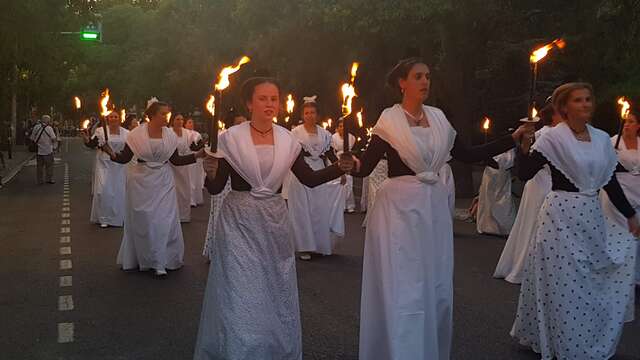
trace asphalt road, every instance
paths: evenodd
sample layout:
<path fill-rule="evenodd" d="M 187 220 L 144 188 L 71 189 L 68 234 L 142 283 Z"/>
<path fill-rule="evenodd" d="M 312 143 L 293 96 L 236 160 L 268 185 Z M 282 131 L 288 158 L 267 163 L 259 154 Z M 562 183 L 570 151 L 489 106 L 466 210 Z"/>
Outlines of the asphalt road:
<path fill-rule="evenodd" d="M 5 188 L 0 190 L 0 252 L 2 256 L 0 273 L 0 359 L 107 359 L 174 360 L 192 358 L 208 266 L 201 254 L 208 218 L 208 207 L 193 209 L 192 222 L 183 226 L 185 241 L 185 267 L 160 280 L 148 273 L 124 272 L 115 264 L 122 233 L 120 228 L 101 229 L 89 223 L 91 170 L 94 153 L 81 147 L 78 140 L 73 140 L 61 153 L 55 169 L 57 184 L 35 186 L 35 167 L 27 167 Z M 501 238 L 476 235 L 471 224 L 455 222 L 455 287 L 454 334 L 452 359 L 538 359 L 535 354 L 520 346 L 507 335 L 514 317 L 519 287 L 490 278 L 505 241 Z M 360 225 L 363 215 L 347 215 L 348 235 L 338 246 L 337 255 L 297 263 L 302 316 L 304 359 L 357 359 L 360 284 L 364 233 Z M 627 325 L 615 359 L 622 360 L 640 359 L 640 321 Z M 68 197 L 64 196 L 64 169 L 69 173 Z M 640 307 L 637 303 L 635 312 L 640 314 Z"/>

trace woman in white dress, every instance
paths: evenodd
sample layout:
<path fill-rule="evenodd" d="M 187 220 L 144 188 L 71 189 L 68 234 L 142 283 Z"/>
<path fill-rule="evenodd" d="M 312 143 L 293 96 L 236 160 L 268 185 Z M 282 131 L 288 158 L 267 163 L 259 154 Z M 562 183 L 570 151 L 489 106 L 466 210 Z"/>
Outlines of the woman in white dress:
<path fill-rule="evenodd" d="M 289 216 L 292 224 L 295 247 L 296 251 L 300 253 L 300 260 L 310 260 L 312 253 L 332 255 L 334 237 L 344 237 L 344 195 L 343 186 L 338 179 L 322 185 L 312 188 L 304 186 L 295 176 L 291 175 L 289 187 L 288 202 Z M 290 133 L 300 141 L 305 162 L 314 170 L 319 170 L 338 160 L 331 146 L 333 137 L 328 131 L 317 125 L 318 113 L 318 106 L 314 97 L 305 97 L 302 109 L 304 123 L 294 128 Z"/>
<path fill-rule="evenodd" d="M 90 140 L 86 130 L 81 132 L 86 146 L 90 148 L 96 149 L 96 155 L 92 185 L 92 191 L 93 195 L 90 218 L 91 223 L 99 224 L 102 229 L 111 226 L 120 227 L 124 225 L 126 166 L 112 162 L 108 154 L 101 150 L 105 143 L 104 128 L 99 126 Z M 120 151 L 124 148 L 129 131 L 121 127 L 120 115 L 115 110 L 106 116 L 107 121 L 108 141 L 109 146 L 116 151 Z"/>
<path fill-rule="evenodd" d="M 203 194 L 205 173 L 204 172 L 201 158 L 197 159 L 196 163 L 188 166 L 191 185 L 191 207 L 196 207 L 204 203 Z M 193 153 L 204 147 L 202 136 L 199 132 L 195 130 L 195 125 L 192 117 L 187 117 L 184 124 L 184 128 L 190 131 L 191 136 L 190 141 L 190 149 Z"/>
<path fill-rule="evenodd" d="M 108 145 L 104 149 L 110 156 L 112 161 L 125 165 L 135 157 L 137 162 L 132 166 L 127 167 L 126 198 L 126 207 L 123 238 L 117 260 L 124 270 L 134 269 L 145 270 L 154 269 L 157 276 L 167 275 L 166 269 L 175 270 L 183 266 L 184 244 L 178 209 L 175 183 L 171 165 L 188 165 L 194 163 L 197 157 L 204 157 L 204 151 L 184 156 L 178 155 L 178 138 L 173 130 L 166 127 L 167 114 L 171 111 L 167 103 L 153 102 L 144 113 L 151 121 L 138 127 L 129 133 L 124 149 L 116 154 Z"/>
<path fill-rule="evenodd" d="M 353 190 L 353 177 L 350 175 L 345 175 L 346 181 L 344 184 L 345 198 L 346 199 L 344 208 L 347 213 L 354 213 L 356 205 L 355 204 L 355 198 Z M 336 154 L 339 159 L 344 151 L 344 139 L 343 141 L 344 126 L 343 119 L 339 119 L 337 125 L 336 132 L 332 136 L 332 147 L 336 153 Z M 356 142 L 356 138 L 353 134 L 349 134 L 349 146 L 351 150 Z"/>
<path fill-rule="evenodd" d="M 493 276 L 497 278 L 503 278 L 510 283 L 521 284 L 523 270 L 531 243 L 535 235 L 538 213 L 546 196 L 551 190 L 551 177 L 548 165 L 541 169 L 531 180 L 527 181 L 524 187 L 518 212 L 512 229 L 506 242 Z M 554 110 L 552 104 L 547 104 L 540 112 L 543 127 L 535 133 L 535 138 L 539 138 L 547 131 L 563 120 Z"/>
<path fill-rule="evenodd" d="M 640 117 L 640 113 L 635 108 L 625 122 L 622 137 L 619 143 L 617 152 L 620 165 L 616 174 L 618 180 L 627 198 L 638 214 L 640 211 L 640 125 L 639 121 Z M 604 213 L 608 218 L 614 221 L 621 227 L 625 226 L 626 219 L 612 204 L 605 193 L 601 193 Z M 640 286 L 640 247 L 639 245 L 636 260 L 636 284 Z M 617 134 L 610 139 L 614 145 L 617 141 Z"/>
<path fill-rule="evenodd" d="M 540 136 L 532 146 L 530 153 L 526 141 L 518 157 L 518 175 L 524 180 L 530 179 L 547 164 L 551 168 L 552 190 L 546 197 L 539 213 L 536 234 L 531 246 L 524 272 L 517 312 L 511 335 L 540 355 L 542 359 L 608 359 L 614 356 L 634 289 L 633 276 L 636 252 L 636 236 L 640 235 L 637 215 L 625 196 L 614 174 L 618 161 L 608 134 L 589 125 L 594 109 L 593 91 L 588 83 L 568 83 L 554 90 L 552 104 L 565 121 Z M 605 220 L 598 197 L 600 189 L 605 190 L 617 208 L 627 220 L 625 229 Z"/>
<path fill-rule="evenodd" d="M 191 218 L 191 209 L 192 189 L 191 170 L 192 166 L 197 165 L 197 160 L 194 164 L 187 166 L 181 166 L 171 165 L 174 176 L 180 221 L 183 222 L 190 222 Z M 178 141 L 177 149 L 180 156 L 184 156 L 194 153 L 191 149 L 193 135 L 191 131 L 183 127 L 184 121 L 183 114 L 177 113 L 172 115 L 168 126 L 173 130 L 177 137 Z"/>
<path fill-rule="evenodd" d="M 285 128 L 273 124 L 272 119 L 277 116 L 280 105 L 280 90 L 275 80 L 266 78 L 251 78 L 243 86 L 242 93 L 252 120 L 230 128 L 220 136 L 218 153 L 222 158 L 207 157 L 204 162 L 207 175 L 205 185 L 211 194 L 221 192 L 230 177 L 233 189 L 224 200 L 217 224 L 219 233 L 212 245 L 215 258 L 210 267 L 195 350 L 194 360 L 276 359 L 281 360 L 302 360 L 301 331 L 294 250 L 290 222 L 285 202 L 279 193 L 286 174 L 291 170 L 304 185 L 314 187 L 338 177 L 353 167 L 353 160 L 341 162 L 341 169 L 336 164 L 314 172 L 305 162 L 299 142 Z"/>
<path fill-rule="evenodd" d="M 525 126 L 488 144 L 470 148 L 457 138 L 456 133 L 440 109 L 423 105 L 430 91 L 430 70 L 419 58 L 409 58 L 401 61 L 391 72 L 387 83 L 402 96 L 402 102 L 384 110 L 374 128 L 370 144 L 361 159 L 361 169 L 353 175 L 363 177 L 371 173 L 381 158 L 386 155 L 390 176 L 378 191 L 369 215 L 365 241 L 361 303 L 359 359 L 428 360 L 449 360 L 452 328 L 453 282 L 453 232 L 448 188 L 439 174 L 450 157 L 466 162 L 481 161 L 511 149 L 525 131 Z"/>
<path fill-rule="evenodd" d="M 512 185 L 511 169 L 514 165 L 515 151 L 512 149 L 489 160 L 487 165 L 484 171 L 478 197 L 477 228 L 477 232 L 481 234 L 487 234 L 503 236 L 509 234 L 513 225 L 516 215 L 515 203 L 512 197 L 511 185 Z"/>

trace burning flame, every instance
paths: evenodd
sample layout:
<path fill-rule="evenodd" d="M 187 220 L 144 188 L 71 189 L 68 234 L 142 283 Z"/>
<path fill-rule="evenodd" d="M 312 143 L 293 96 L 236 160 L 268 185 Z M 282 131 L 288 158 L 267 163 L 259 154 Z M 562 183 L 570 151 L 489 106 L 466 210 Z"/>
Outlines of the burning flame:
<path fill-rule="evenodd" d="M 362 128 L 363 126 L 363 117 L 362 115 L 363 111 L 362 109 L 356 114 L 357 118 L 359 127 Z"/>
<path fill-rule="evenodd" d="M 169 111 L 166 115 L 166 119 L 167 123 L 169 123 L 172 115 L 171 111 L 170 113 Z"/>
<path fill-rule="evenodd" d="M 359 63 L 358 62 L 354 62 L 352 65 L 351 72 L 350 71 L 351 77 L 351 81 L 352 85 L 355 80 L 356 74 L 357 76 L 357 71 L 359 67 Z"/>
<path fill-rule="evenodd" d="M 327 121 L 327 124 L 330 128 L 332 125 L 332 121 L 333 121 L 330 117 Z"/>
<path fill-rule="evenodd" d="M 287 118 L 286 116 L 284 120 L 286 124 L 287 123 L 288 123 L 290 119 L 290 118 L 288 115 Z"/>
<path fill-rule="evenodd" d="M 327 129 L 329 125 L 327 122 L 322 122 L 322 125 L 324 129 Z"/>
<path fill-rule="evenodd" d="M 532 52 L 530 56 L 530 62 L 533 64 L 537 63 L 548 55 L 549 51 L 556 47 L 559 49 L 565 48 L 566 44 L 563 39 L 557 39 L 552 42 L 541 47 Z"/>
<path fill-rule="evenodd" d="M 373 131 L 373 128 L 367 128 L 366 131 L 367 137 L 370 138 L 373 134 L 372 135 Z"/>
<path fill-rule="evenodd" d="M 215 85 L 215 90 L 221 91 L 225 89 L 230 85 L 229 76 L 239 70 L 241 66 L 249 62 L 250 58 L 244 55 L 239 61 L 236 66 L 228 66 L 222 69 L 219 75 L 219 81 Z"/>
<path fill-rule="evenodd" d="M 221 121 L 219 119 L 218 124 L 218 126 L 220 130 L 224 130 L 225 128 L 225 124 Z"/>
<path fill-rule="evenodd" d="M 89 119 L 85 119 L 82 123 L 81 127 L 85 130 L 88 129 L 89 123 L 90 125 L 90 121 Z"/>
<path fill-rule="evenodd" d="M 124 123 L 126 117 L 126 113 L 125 109 L 121 109 L 120 115 L 121 119 L 121 123 Z"/>
<path fill-rule="evenodd" d="M 272 121 L 274 121 L 272 122 L 277 124 L 278 121 L 277 117 L 273 117 Z"/>
<path fill-rule="evenodd" d="M 620 113 L 621 119 L 625 120 L 628 118 L 630 111 L 631 104 L 627 101 L 625 97 L 620 97 L 617 102 L 620 106 L 621 104 L 621 109 Z"/>
<path fill-rule="evenodd" d="M 206 103 L 206 108 L 209 113 L 213 116 L 215 115 L 215 99 L 214 95 L 210 95 L 210 96 L 207 102 Z"/>
<path fill-rule="evenodd" d="M 292 94 L 289 94 L 287 98 L 286 105 L 286 109 L 287 113 L 291 114 L 293 112 L 295 104 L 295 102 L 292 97 Z"/>
<path fill-rule="evenodd" d="M 489 130 L 491 121 L 490 120 L 488 117 L 485 117 L 484 120 L 482 127 L 484 131 L 488 131 Z"/>
<path fill-rule="evenodd" d="M 77 110 L 81 109 L 81 101 L 79 97 L 75 96 L 74 99 L 74 103 L 75 107 Z"/>
<path fill-rule="evenodd" d="M 101 114 L 104 118 L 105 117 L 111 112 L 108 108 L 107 106 L 110 98 L 109 89 L 107 88 L 102 94 L 102 96 L 100 100 Z"/>
<path fill-rule="evenodd" d="M 531 111 L 531 119 L 535 119 L 537 117 L 538 113 L 537 109 L 534 106 Z"/>
<path fill-rule="evenodd" d="M 349 83 L 344 83 L 341 88 L 343 98 L 342 111 L 343 117 L 350 115 L 352 111 L 352 104 L 353 98 L 357 96 L 355 89 L 353 85 Z"/>

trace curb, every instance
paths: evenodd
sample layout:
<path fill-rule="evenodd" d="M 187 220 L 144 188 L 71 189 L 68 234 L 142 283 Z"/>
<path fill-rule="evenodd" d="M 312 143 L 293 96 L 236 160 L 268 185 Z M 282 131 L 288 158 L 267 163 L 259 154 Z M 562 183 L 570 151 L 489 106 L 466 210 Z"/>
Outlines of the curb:
<path fill-rule="evenodd" d="M 35 154 L 33 154 L 30 156 L 9 172 L 7 176 L 1 179 L 0 186 L 3 186 L 10 182 L 22 169 L 27 163 L 35 158 Z"/>

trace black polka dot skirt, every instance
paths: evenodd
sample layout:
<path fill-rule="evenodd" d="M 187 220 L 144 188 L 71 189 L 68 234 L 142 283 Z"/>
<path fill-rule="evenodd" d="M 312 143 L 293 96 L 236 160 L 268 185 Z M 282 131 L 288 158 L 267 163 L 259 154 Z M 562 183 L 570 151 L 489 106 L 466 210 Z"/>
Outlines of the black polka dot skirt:
<path fill-rule="evenodd" d="M 511 333 L 522 344 L 541 354 L 543 359 L 608 359 L 613 356 L 622 332 L 623 325 L 633 305 L 635 258 L 636 254 L 635 239 L 626 231 L 603 217 L 598 197 L 565 192 L 554 192 L 547 196 L 538 216 L 538 226 L 534 240 L 531 245 L 524 271 L 516 317 Z"/>

